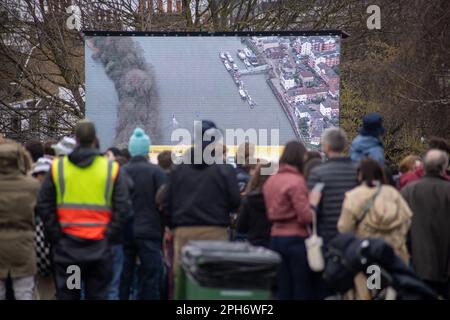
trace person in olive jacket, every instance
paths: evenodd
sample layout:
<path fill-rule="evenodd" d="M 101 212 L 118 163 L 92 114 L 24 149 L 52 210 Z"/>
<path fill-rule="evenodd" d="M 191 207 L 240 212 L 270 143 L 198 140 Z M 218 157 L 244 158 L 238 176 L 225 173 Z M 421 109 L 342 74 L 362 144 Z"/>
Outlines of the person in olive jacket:
<path fill-rule="evenodd" d="M 6 295 L 6 280 L 9 276 L 12 280 L 15 300 L 33 300 L 34 276 L 37 270 L 35 247 L 35 225 L 34 210 L 37 200 L 39 188 L 39 182 L 26 174 L 31 168 L 31 158 L 23 147 L 13 141 L 0 138 L 0 300 L 4 300 Z"/>

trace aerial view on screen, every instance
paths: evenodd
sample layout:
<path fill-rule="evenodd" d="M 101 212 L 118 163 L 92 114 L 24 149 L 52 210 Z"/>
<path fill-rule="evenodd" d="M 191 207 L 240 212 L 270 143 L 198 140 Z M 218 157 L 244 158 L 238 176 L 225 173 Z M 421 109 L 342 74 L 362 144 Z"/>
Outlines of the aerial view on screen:
<path fill-rule="evenodd" d="M 125 144 L 133 129 L 139 125 L 149 132 L 155 145 L 177 144 L 171 138 L 171 134 L 177 127 L 192 130 L 194 121 L 206 119 L 214 121 L 221 129 L 279 129 L 279 145 L 293 139 L 298 139 L 313 147 L 319 145 L 321 133 L 325 128 L 338 125 L 339 113 L 339 69 L 340 35 L 324 36 L 255 36 L 249 37 L 227 36 L 188 37 L 162 36 L 135 37 L 127 36 L 92 36 L 86 38 L 86 103 L 87 117 L 97 123 L 100 138 L 106 145 Z"/>

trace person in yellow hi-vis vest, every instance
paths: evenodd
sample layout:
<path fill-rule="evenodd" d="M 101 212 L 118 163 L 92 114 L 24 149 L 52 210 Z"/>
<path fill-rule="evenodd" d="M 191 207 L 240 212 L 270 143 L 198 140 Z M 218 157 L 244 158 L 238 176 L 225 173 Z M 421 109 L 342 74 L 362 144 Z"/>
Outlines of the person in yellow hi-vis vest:
<path fill-rule="evenodd" d="M 77 125 L 75 130 L 77 146 L 71 154 L 54 159 L 51 170 L 42 186 L 38 201 L 37 210 L 44 224 L 46 236 L 52 245 L 54 270 L 57 293 L 57 299 L 72 300 L 79 300 L 81 296 L 81 287 L 83 287 L 86 299 L 106 299 L 112 277 L 112 264 L 111 246 L 121 241 L 122 230 L 130 210 L 130 202 L 127 185 L 117 163 L 102 156 L 96 146 L 96 132 L 94 124 L 86 120 L 82 120 Z"/>

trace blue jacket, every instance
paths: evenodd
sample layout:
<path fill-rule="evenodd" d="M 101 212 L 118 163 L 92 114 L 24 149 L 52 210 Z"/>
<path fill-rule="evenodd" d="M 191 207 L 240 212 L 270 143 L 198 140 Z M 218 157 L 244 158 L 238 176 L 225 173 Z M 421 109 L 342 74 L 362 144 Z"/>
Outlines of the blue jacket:
<path fill-rule="evenodd" d="M 352 160 L 357 162 L 366 156 L 369 157 L 383 165 L 385 160 L 384 155 L 384 147 L 382 142 L 380 139 L 373 136 L 368 136 L 358 135 L 353 141 L 350 150 L 350 156 Z"/>

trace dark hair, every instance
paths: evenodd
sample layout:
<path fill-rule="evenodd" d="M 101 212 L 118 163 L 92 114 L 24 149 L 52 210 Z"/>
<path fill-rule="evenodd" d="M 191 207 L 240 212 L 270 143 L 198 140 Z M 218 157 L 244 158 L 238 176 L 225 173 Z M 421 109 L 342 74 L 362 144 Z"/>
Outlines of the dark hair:
<path fill-rule="evenodd" d="M 308 178 L 310 173 L 312 169 L 321 164 L 322 164 L 322 162 L 321 158 L 312 158 L 306 161 L 305 161 L 303 173 L 306 180 Z"/>
<path fill-rule="evenodd" d="M 384 171 L 381 165 L 376 161 L 370 158 L 364 158 L 359 164 L 357 172 L 358 172 L 358 176 L 361 175 L 361 182 L 365 182 L 369 187 L 373 187 L 376 185 L 372 182 L 377 181 L 383 184 L 387 183 Z"/>
<path fill-rule="evenodd" d="M 287 164 L 296 167 L 300 173 L 303 173 L 303 168 L 305 155 L 307 151 L 305 147 L 301 142 L 295 141 L 289 141 L 286 145 L 282 154 L 279 161 L 280 164 Z"/>
<path fill-rule="evenodd" d="M 101 146 L 100 147 L 100 142 L 97 136 L 94 139 L 94 145 L 95 149 L 100 150 Z M 83 144 L 79 143 L 83 146 L 87 146 L 86 147 L 90 145 L 88 144 Z"/>
<path fill-rule="evenodd" d="M 127 162 L 126 158 L 121 155 L 117 155 L 119 156 L 115 156 L 115 161 L 121 166 L 125 165 Z"/>
<path fill-rule="evenodd" d="M 265 162 L 263 163 L 258 163 L 255 167 L 254 173 L 253 174 L 248 184 L 247 185 L 245 192 L 246 194 L 252 191 L 261 191 L 262 187 L 266 181 L 267 181 L 270 176 L 271 175 L 262 175 L 261 173 L 261 169 L 264 168 L 268 168 L 272 167 L 270 162 Z"/>
<path fill-rule="evenodd" d="M 41 171 L 40 172 L 32 173 L 32 177 L 37 178 L 35 177 L 42 176 L 46 176 L 48 173 L 49 172 Z"/>
<path fill-rule="evenodd" d="M 55 151 L 52 147 L 52 145 L 57 143 L 57 141 L 52 139 L 48 139 L 44 144 L 44 153 L 45 155 L 56 156 Z"/>
<path fill-rule="evenodd" d="M 129 152 L 128 148 L 124 148 L 120 150 L 121 154 L 125 159 L 125 161 L 126 163 L 130 161 L 131 159 L 132 158 L 130 153 Z"/>
<path fill-rule="evenodd" d="M 160 153 L 157 155 L 158 164 L 162 169 L 166 170 L 170 170 L 173 164 L 172 159 L 172 152 L 168 150 L 165 150 Z"/>
<path fill-rule="evenodd" d="M 44 146 L 40 141 L 36 140 L 30 140 L 32 141 L 28 141 L 25 145 L 26 150 L 29 152 L 32 158 L 33 162 L 36 162 L 39 158 L 44 156 Z"/>
<path fill-rule="evenodd" d="M 321 153 L 318 151 L 314 150 L 310 150 L 306 152 L 304 161 L 305 163 L 312 159 L 322 159 Z"/>
<path fill-rule="evenodd" d="M 437 149 L 445 152 L 450 155 L 450 144 L 446 139 L 438 137 L 432 137 L 429 141 L 429 149 Z"/>
<path fill-rule="evenodd" d="M 109 147 L 111 148 L 107 149 L 107 153 L 109 150 L 114 156 L 115 157 L 121 156 L 121 151 L 116 147 Z"/>
<path fill-rule="evenodd" d="M 389 163 L 385 163 L 382 167 L 385 178 L 385 183 L 394 187 L 397 187 L 397 184 L 394 178 L 394 175 L 392 171 L 391 167 Z"/>
<path fill-rule="evenodd" d="M 255 145 L 248 142 L 244 142 L 246 143 L 243 143 L 238 146 L 235 158 L 236 164 L 241 167 L 249 174 L 250 170 L 254 168 L 256 163 L 251 163 L 254 159 L 255 149 Z"/>
<path fill-rule="evenodd" d="M 94 143 L 98 144 L 97 148 L 100 149 L 99 146 L 99 141 L 96 135 L 96 132 L 95 125 L 91 122 L 85 119 L 84 120 L 80 120 L 76 125 L 75 130 L 75 134 L 77 141 L 81 146 L 86 147 L 90 146 Z"/>

